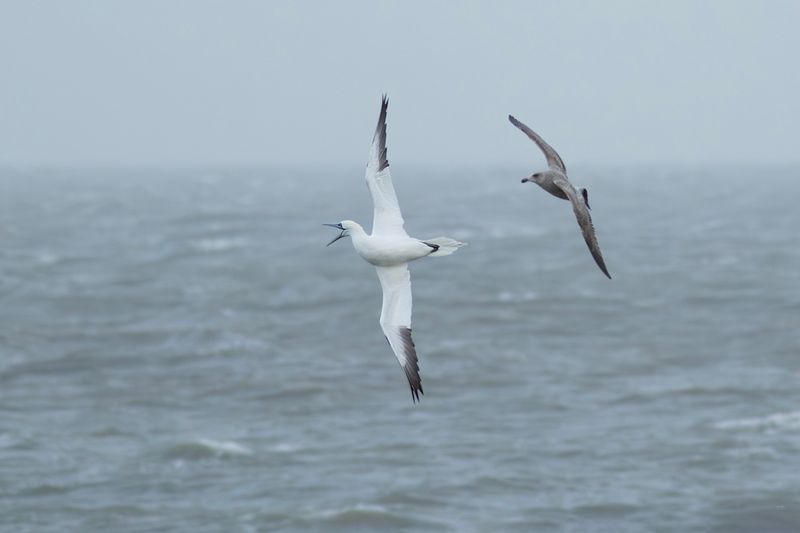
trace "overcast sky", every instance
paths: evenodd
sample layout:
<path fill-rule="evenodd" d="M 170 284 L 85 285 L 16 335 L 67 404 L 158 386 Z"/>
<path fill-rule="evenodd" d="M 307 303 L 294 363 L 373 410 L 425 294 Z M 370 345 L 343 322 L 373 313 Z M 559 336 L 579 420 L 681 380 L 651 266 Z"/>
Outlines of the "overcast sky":
<path fill-rule="evenodd" d="M 506 121 L 510 112 L 541 133 L 568 163 L 663 162 L 800 162 L 800 1 L 659 1 L 385 2 L 377 0 L 316 2 L 84 1 L 67 2 L 7 1 L 0 3 L 0 165 L 363 165 L 384 90 L 389 93 L 389 161 L 447 166 L 492 165 L 536 160 L 529 142 Z"/>

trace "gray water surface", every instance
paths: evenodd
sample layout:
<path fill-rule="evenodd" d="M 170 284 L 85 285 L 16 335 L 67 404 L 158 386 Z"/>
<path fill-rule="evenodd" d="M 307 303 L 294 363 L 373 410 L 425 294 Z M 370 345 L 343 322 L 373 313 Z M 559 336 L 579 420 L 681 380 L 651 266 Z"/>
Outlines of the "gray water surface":
<path fill-rule="evenodd" d="M 371 226 L 371 207 L 361 169 L 216 171 L 68 170 L 0 172 L 0 530 L 17 532 L 110 531 L 258 532 L 263 531 L 632 531 L 800 532 L 800 168 L 776 168 L 754 179 L 753 170 L 729 168 L 570 169 L 576 185 L 588 185 L 599 242 L 614 280 L 606 280 L 591 259 L 568 204 L 518 180 L 530 169 L 435 171 L 392 166 L 408 233 L 421 238 L 447 235 L 470 243 L 452 256 L 413 263 L 414 329 L 425 393 L 417 406 L 377 324 L 381 294 L 373 268 L 357 257 L 347 239 L 325 248 L 334 232 L 320 224 L 350 218 Z"/>

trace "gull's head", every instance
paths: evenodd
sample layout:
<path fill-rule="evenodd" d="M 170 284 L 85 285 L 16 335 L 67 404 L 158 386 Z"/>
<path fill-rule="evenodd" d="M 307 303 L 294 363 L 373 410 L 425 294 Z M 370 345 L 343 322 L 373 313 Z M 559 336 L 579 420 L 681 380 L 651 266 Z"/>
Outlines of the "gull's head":
<path fill-rule="evenodd" d="M 338 240 L 344 237 L 350 236 L 350 231 L 360 226 L 356 222 L 349 220 L 344 220 L 336 224 L 322 224 L 340 230 L 340 234 L 338 235 L 325 246 L 329 246 Z"/>
<path fill-rule="evenodd" d="M 530 176 L 521 180 L 521 183 L 532 182 L 536 183 L 540 183 L 542 173 L 535 173 Z"/>

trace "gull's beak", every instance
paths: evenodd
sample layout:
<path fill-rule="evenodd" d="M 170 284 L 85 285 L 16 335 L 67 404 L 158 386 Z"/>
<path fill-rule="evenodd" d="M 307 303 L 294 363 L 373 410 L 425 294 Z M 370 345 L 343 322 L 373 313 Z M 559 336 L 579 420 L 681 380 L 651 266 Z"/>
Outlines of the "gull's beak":
<path fill-rule="evenodd" d="M 341 224 L 337 224 L 324 224 L 322 225 L 327 226 L 335 228 L 341 230 L 341 233 L 327 244 L 326 246 L 329 246 L 338 240 L 346 236 L 345 231 Z"/>
<path fill-rule="evenodd" d="M 529 178 L 523 178 L 521 181 L 521 183 L 525 183 L 529 181 Z"/>

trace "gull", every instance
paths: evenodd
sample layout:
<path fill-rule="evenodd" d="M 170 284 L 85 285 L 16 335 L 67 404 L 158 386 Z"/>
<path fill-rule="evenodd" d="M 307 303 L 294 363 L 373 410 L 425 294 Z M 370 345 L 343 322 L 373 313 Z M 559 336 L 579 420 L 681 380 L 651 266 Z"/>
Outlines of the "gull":
<path fill-rule="evenodd" d="M 351 220 L 344 220 L 336 224 L 323 224 L 340 230 L 340 234 L 326 245 L 329 246 L 343 237 L 351 237 L 354 249 L 360 256 L 375 267 L 382 288 L 383 300 L 379 323 L 385 336 L 407 378 L 411 391 L 413 403 L 419 401 L 419 395 L 423 393 L 416 349 L 411 334 L 412 295 L 408 262 L 425 257 L 440 257 L 449 255 L 465 244 L 453 239 L 442 237 L 422 240 L 410 237 L 404 229 L 404 223 L 390 173 L 386 145 L 386 119 L 388 100 L 385 94 L 382 99 L 380 114 L 370 149 L 365 177 L 374 205 L 372 233 L 368 235 L 361 225 Z"/>
<path fill-rule="evenodd" d="M 533 182 L 541 186 L 544 190 L 557 197 L 570 201 L 585 241 L 595 261 L 603 273 L 610 279 L 612 279 L 605 265 L 595 233 L 589 211 L 588 192 L 586 188 L 580 187 L 576 189 L 570 182 L 567 176 L 565 164 L 557 152 L 536 133 L 523 123 L 509 114 L 508 120 L 534 141 L 545 155 L 549 169 L 545 171 L 534 173 L 530 177 L 522 179 L 522 183 Z"/>

